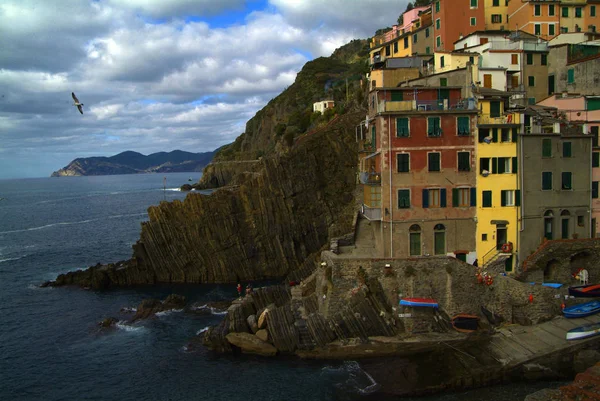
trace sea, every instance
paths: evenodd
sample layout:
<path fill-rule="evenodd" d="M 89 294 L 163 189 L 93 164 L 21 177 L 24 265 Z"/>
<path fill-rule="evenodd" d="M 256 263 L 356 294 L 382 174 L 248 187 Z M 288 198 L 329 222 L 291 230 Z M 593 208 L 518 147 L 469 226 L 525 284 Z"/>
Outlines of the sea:
<path fill-rule="evenodd" d="M 148 220 L 147 207 L 166 201 L 183 200 L 188 193 L 179 191 L 180 185 L 199 180 L 201 173 L 172 173 L 163 174 L 38 178 L 0 180 L 0 257 L 0 400 L 124 400 L 221 400 L 225 401 L 278 400 L 320 401 L 339 400 L 392 400 L 400 398 L 385 397 L 378 392 L 378 386 L 362 368 L 359 361 L 304 361 L 289 357 L 268 359 L 256 356 L 216 354 L 191 341 L 210 326 L 218 324 L 226 311 L 210 306 L 212 302 L 231 300 L 237 295 L 236 284 L 176 285 L 147 286 L 100 291 L 88 290 L 76 287 L 40 288 L 40 284 L 63 273 L 101 263 L 114 262 L 130 258 L 133 245 L 139 237 L 142 222 Z M 401 398 L 422 401 L 523 400 L 527 394 L 558 383 L 519 383 L 457 393 L 449 393 L 421 398 Z M 172 293 L 184 295 L 193 307 L 188 310 L 164 312 L 153 318 L 133 324 L 128 323 L 138 304 L 145 298 L 163 298 Z M 114 329 L 100 329 L 99 322 L 108 317 L 115 317 L 119 322 Z"/>

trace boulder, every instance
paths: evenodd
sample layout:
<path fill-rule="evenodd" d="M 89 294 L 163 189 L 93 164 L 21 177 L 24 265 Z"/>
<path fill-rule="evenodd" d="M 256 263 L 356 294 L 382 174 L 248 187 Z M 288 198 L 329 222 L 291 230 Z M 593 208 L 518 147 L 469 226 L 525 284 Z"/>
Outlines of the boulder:
<path fill-rule="evenodd" d="M 241 349 L 242 353 L 259 355 L 264 356 L 275 356 L 278 350 L 272 345 L 249 333 L 230 333 L 226 335 L 227 341 L 232 345 Z"/>
<path fill-rule="evenodd" d="M 136 314 L 134 316 L 131 321 L 133 322 L 141 319 L 145 319 L 154 316 L 156 313 L 173 309 L 182 309 L 186 303 L 185 297 L 177 294 L 171 294 L 163 301 L 155 299 L 145 299 L 138 305 Z"/>
<path fill-rule="evenodd" d="M 265 329 L 261 329 L 263 330 L 259 330 L 255 333 L 256 337 L 257 337 L 263 341 L 268 342 L 269 342 L 269 335 L 267 330 Z"/>
<path fill-rule="evenodd" d="M 100 322 L 97 324 L 102 328 L 111 328 L 119 321 L 115 318 L 113 317 L 109 317 L 104 319 Z"/>
<path fill-rule="evenodd" d="M 267 324 L 267 320 L 266 317 L 269 311 L 274 309 L 276 305 L 272 304 L 271 304 L 265 308 L 260 314 L 258 320 L 258 329 L 262 329 L 266 328 Z"/>
<path fill-rule="evenodd" d="M 257 323 L 256 315 L 253 314 L 253 315 L 248 316 L 247 321 L 248 325 L 253 333 L 256 334 L 258 330 L 259 331 Z"/>

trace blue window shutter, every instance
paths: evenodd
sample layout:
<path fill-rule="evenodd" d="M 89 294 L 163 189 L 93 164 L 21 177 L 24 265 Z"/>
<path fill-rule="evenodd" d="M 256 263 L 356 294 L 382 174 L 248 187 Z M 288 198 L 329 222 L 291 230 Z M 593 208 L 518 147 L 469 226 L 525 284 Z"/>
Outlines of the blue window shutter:
<path fill-rule="evenodd" d="M 440 192 L 440 207 L 445 207 L 447 206 L 446 201 L 446 189 L 444 188 L 442 188 Z"/>
<path fill-rule="evenodd" d="M 422 192 L 422 200 L 423 208 L 428 208 L 428 189 L 423 189 Z"/>
<path fill-rule="evenodd" d="M 472 187 L 470 191 L 470 206 L 476 206 L 476 187 Z"/>

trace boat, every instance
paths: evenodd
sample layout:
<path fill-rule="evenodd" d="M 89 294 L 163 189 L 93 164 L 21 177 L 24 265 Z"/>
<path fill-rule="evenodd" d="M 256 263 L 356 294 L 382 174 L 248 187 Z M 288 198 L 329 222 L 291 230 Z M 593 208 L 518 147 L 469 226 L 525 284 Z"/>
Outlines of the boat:
<path fill-rule="evenodd" d="M 427 307 L 438 308 L 438 304 L 434 299 L 428 298 L 402 298 L 400 301 L 400 305 L 406 306 L 419 307 Z"/>
<path fill-rule="evenodd" d="M 572 340 L 581 339 L 593 336 L 600 334 L 600 323 L 594 323 L 577 327 L 568 331 L 566 335 L 566 340 Z"/>
<path fill-rule="evenodd" d="M 451 323 L 455 330 L 461 332 L 468 333 L 476 331 L 478 327 L 478 323 L 480 319 L 478 316 L 464 313 L 460 313 L 452 317 Z"/>
<path fill-rule="evenodd" d="M 600 297 L 600 284 L 589 284 L 585 285 L 568 287 L 569 295 L 576 297 L 585 297 L 589 298 L 594 297 Z"/>
<path fill-rule="evenodd" d="M 594 314 L 600 312 L 600 301 L 596 300 L 590 302 L 574 305 L 563 309 L 563 313 L 566 318 L 576 318 L 589 316 Z"/>

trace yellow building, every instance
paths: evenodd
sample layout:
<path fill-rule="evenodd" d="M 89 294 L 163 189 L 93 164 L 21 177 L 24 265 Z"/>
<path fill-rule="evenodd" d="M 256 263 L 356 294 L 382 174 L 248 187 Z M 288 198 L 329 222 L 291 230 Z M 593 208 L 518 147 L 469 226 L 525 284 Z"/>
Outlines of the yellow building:
<path fill-rule="evenodd" d="M 508 7 L 507 2 L 503 0 L 484 0 L 485 28 L 485 30 L 507 30 L 510 28 L 508 22 L 508 17 L 507 13 Z"/>
<path fill-rule="evenodd" d="M 435 73 L 440 73 L 448 71 L 453 71 L 460 68 L 465 68 L 470 61 L 473 69 L 474 76 L 478 77 L 479 53 L 463 52 L 435 52 L 434 57 Z"/>
<path fill-rule="evenodd" d="M 478 139 L 476 143 L 477 167 L 477 221 L 476 248 L 478 263 L 484 269 L 500 269 L 503 263 L 506 271 L 513 271 L 516 261 L 514 256 L 518 251 L 518 235 L 520 200 L 520 192 L 518 174 L 517 138 L 520 130 L 519 114 L 507 112 L 509 93 L 492 89 L 480 88 L 473 92 L 479 104 L 478 129 Z"/>

